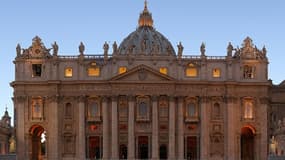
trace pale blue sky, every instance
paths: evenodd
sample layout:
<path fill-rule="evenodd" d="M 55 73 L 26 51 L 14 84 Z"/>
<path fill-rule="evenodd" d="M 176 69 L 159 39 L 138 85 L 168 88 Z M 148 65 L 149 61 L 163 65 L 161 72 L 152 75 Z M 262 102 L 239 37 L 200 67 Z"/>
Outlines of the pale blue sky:
<path fill-rule="evenodd" d="M 97 54 L 102 53 L 102 46 L 105 41 L 112 43 L 116 41 L 119 43 L 130 33 L 136 29 L 139 14 L 143 9 L 144 0 L 138 0 L 54 0 L 41 1 L 37 0 L 11 0 L 0 2 L 0 52 L 1 56 L 0 63 L 1 74 L 0 85 L 1 90 L 0 103 L 0 117 L 4 113 L 6 104 L 10 113 L 13 111 L 13 104 L 11 98 L 13 95 L 13 91 L 9 84 L 14 78 L 14 66 L 13 61 L 16 55 L 15 48 L 18 42 L 24 48 L 28 48 L 31 44 L 32 38 L 36 35 L 41 37 L 48 49 L 54 41 L 57 41 L 59 48 L 59 54 L 78 54 L 78 45 L 82 40 L 86 47 L 86 53 L 91 54 Z M 199 49 L 202 42 L 206 42 L 206 55 L 226 55 L 226 48 L 229 41 L 235 46 L 240 45 L 246 36 L 250 36 L 259 49 L 264 45 L 267 47 L 270 62 L 269 67 L 269 77 L 275 84 L 279 84 L 285 77 L 284 63 L 285 59 L 285 53 L 283 48 L 285 45 L 285 0 L 279 0 L 200 0 L 149 0 L 149 9 L 152 13 L 154 21 L 155 28 L 169 39 L 175 48 L 179 40 L 184 44 L 184 54 L 199 54 Z"/>

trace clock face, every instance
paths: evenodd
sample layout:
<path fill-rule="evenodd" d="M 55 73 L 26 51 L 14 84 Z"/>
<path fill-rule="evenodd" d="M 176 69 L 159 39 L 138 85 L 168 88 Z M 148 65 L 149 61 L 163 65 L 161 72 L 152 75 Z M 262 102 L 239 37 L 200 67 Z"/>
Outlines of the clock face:
<path fill-rule="evenodd" d="M 41 53 L 40 52 L 40 49 L 36 49 L 35 52 L 37 54 Z"/>

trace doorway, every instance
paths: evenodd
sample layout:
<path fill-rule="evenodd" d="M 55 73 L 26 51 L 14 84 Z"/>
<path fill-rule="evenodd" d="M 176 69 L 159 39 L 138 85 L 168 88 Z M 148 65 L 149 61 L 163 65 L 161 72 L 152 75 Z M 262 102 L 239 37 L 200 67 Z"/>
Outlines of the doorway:
<path fill-rule="evenodd" d="M 254 130 L 251 129 L 253 128 L 247 127 L 243 127 L 241 130 L 241 160 L 254 160 Z"/>
<path fill-rule="evenodd" d="M 160 159 L 167 159 L 167 146 L 165 144 L 161 144 L 163 145 L 160 145 L 159 152 Z"/>
<path fill-rule="evenodd" d="M 35 125 L 30 128 L 31 140 L 31 157 L 30 155 L 31 160 L 42 160 L 43 158 L 46 154 L 46 132 L 42 126 L 38 125 Z"/>
<path fill-rule="evenodd" d="M 146 159 L 150 158 L 148 156 L 149 151 L 148 151 L 149 149 L 148 144 L 149 146 L 148 137 L 149 136 L 139 136 L 138 139 L 138 159 Z"/>
<path fill-rule="evenodd" d="M 198 159 L 197 150 L 197 144 L 198 146 L 197 137 L 195 136 L 188 136 L 186 140 L 186 159 L 189 160 L 196 160 Z"/>
<path fill-rule="evenodd" d="M 92 136 L 90 137 L 89 138 L 89 158 L 92 159 L 100 159 L 101 157 L 100 141 L 100 137 L 98 136 Z"/>
<path fill-rule="evenodd" d="M 120 151 L 119 155 L 120 159 L 127 159 L 127 155 L 128 157 L 127 152 L 127 145 L 125 144 L 121 144 L 120 147 Z"/>

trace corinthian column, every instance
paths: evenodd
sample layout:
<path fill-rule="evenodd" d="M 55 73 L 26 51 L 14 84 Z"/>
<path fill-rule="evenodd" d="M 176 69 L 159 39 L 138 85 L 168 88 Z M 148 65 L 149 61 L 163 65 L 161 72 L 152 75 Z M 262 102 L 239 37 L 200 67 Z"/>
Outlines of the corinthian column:
<path fill-rule="evenodd" d="M 118 112 L 117 101 L 117 97 L 113 96 L 115 97 L 112 97 L 112 159 L 117 159 L 119 158 L 118 153 Z"/>
<path fill-rule="evenodd" d="M 29 139 L 27 137 L 25 140 L 25 116 L 24 118 L 25 112 L 25 108 L 24 110 L 25 105 L 26 97 L 22 96 L 18 96 L 13 99 L 14 100 L 14 104 L 17 116 L 16 123 L 16 139 L 17 143 L 16 147 L 17 159 L 28 159 L 30 158 L 24 156 L 29 154 L 25 154 L 25 141 L 29 141 Z"/>
<path fill-rule="evenodd" d="M 80 159 L 84 159 L 86 158 L 85 147 L 85 98 L 84 96 L 80 96 L 79 98 L 78 109 L 78 148 L 78 156 L 76 156 Z"/>
<path fill-rule="evenodd" d="M 135 144 L 134 127 L 134 98 L 135 97 L 132 96 L 128 97 L 129 112 L 128 115 L 128 159 L 135 159 Z"/>
<path fill-rule="evenodd" d="M 176 114 L 175 109 L 175 101 L 174 97 L 170 97 L 169 100 L 170 101 L 169 106 L 169 143 L 168 150 L 169 150 L 168 154 L 168 158 L 171 159 L 175 159 L 175 112 Z"/>
<path fill-rule="evenodd" d="M 50 159 L 58 159 L 59 157 L 59 139 L 58 116 L 58 97 L 56 96 L 52 96 L 54 97 L 49 97 L 48 100 L 50 105 L 49 108 L 49 128 L 52 132 L 49 133 L 49 139 L 48 137 L 49 142 L 48 145 L 48 150 L 47 148 L 48 154 Z"/>
<path fill-rule="evenodd" d="M 178 102 L 178 118 L 177 116 L 178 122 L 178 131 L 177 136 L 178 144 L 177 148 L 178 146 L 178 154 L 177 158 L 180 159 L 184 159 L 184 132 L 183 117 L 184 117 L 183 114 L 183 97 L 179 97 Z"/>
<path fill-rule="evenodd" d="M 158 109 L 157 98 L 158 97 L 154 96 L 152 98 L 152 159 L 157 159 L 159 158 L 158 153 L 159 148 L 158 147 Z"/>
<path fill-rule="evenodd" d="M 108 124 L 109 126 L 108 114 L 107 97 L 103 97 L 102 102 L 102 106 L 103 122 L 103 159 L 108 159 L 109 157 L 109 129 Z"/>
<path fill-rule="evenodd" d="M 236 119 L 235 104 L 237 100 L 237 99 L 233 97 L 227 97 L 226 102 L 227 102 L 226 115 L 227 118 L 226 125 L 227 123 L 226 128 L 227 128 L 226 131 L 227 136 L 226 143 L 226 159 L 230 159 L 234 160 L 237 158 L 236 151 L 237 151 L 236 149 L 237 145 L 236 140 L 236 134 L 235 132 L 237 124 L 236 126 L 236 124 L 235 117 Z"/>
<path fill-rule="evenodd" d="M 261 119 L 260 120 L 261 124 L 262 123 L 260 130 L 261 134 L 260 141 L 260 159 L 267 159 L 267 147 L 264 147 L 268 145 L 267 126 L 268 119 L 267 121 L 268 105 L 268 98 L 266 97 L 262 98 L 260 98 L 260 112 L 259 110 L 260 115 L 259 115 Z"/>
<path fill-rule="evenodd" d="M 209 116 L 207 106 L 208 97 L 202 97 L 201 102 L 201 115 L 201 139 L 200 143 L 201 149 L 201 154 L 200 158 L 203 159 L 208 159 L 209 157 L 209 140 L 210 142 L 209 136 L 210 138 L 209 131 L 209 122 L 208 118 Z"/>

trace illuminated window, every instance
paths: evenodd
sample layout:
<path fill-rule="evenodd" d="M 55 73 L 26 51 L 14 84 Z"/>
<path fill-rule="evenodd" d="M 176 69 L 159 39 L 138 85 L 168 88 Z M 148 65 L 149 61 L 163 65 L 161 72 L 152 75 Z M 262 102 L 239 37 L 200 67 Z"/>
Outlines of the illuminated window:
<path fill-rule="evenodd" d="M 212 75 L 214 78 L 218 78 L 221 77 L 221 70 L 217 68 L 215 68 L 214 70 L 213 68 Z"/>
<path fill-rule="evenodd" d="M 159 69 L 160 73 L 165 74 L 167 75 L 168 71 L 166 67 L 162 67 Z"/>
<path fill-rule="evenodd" d="M 70 68 L 66 68 L 65 71 L 65 77 L 72 77 L 73 73 L 73 72 L 72 68 L 68 67 Z"/>
<path fill-rule="evenodd" d="M 35 119 L 41 119 L 43 116 L 43 104 L 42 99 L 38 98 L 34 98 L 36 99 L 32 99 L 32 118 Z"/>
<path fill-rule="evenodd" d="M 119 74 L 123 74 L 124 73 L 128 70 L 127 69 L 126 67 L 119 67 L 119 71 L 118 69 Z"/>
<path fill-rule="evenodd" d="M 253 117 L 253 105 L 252 101 L 245 101 L 244 104 L 244 118 L 247 119 L 252 119 Z"/>
<path fill-rule="evenodd" d="M 198 73 L 198 71 L 194 64 L 191 63 L 187 66 L 186 71 L 186 76 L 189 77 L 197 77 Z"/>
<path fill-rule="evenodd" d="M 87 70 L 88 76 L 100 76 L 100 68 L 97 64 L 96 62 L 92 62 Z"/>
<path fill-rule="evenodd" d="M 243 77 L 246 79 L 251 79 L 255 78 L 255 67 L 253 66 L 245 65 L 243 69 Z"/>
<path fill-rule="evenodd" d="M 42 71 L 42 65 L 40 64 L 32 64 L 32 77 L 41 77 Z"/>

